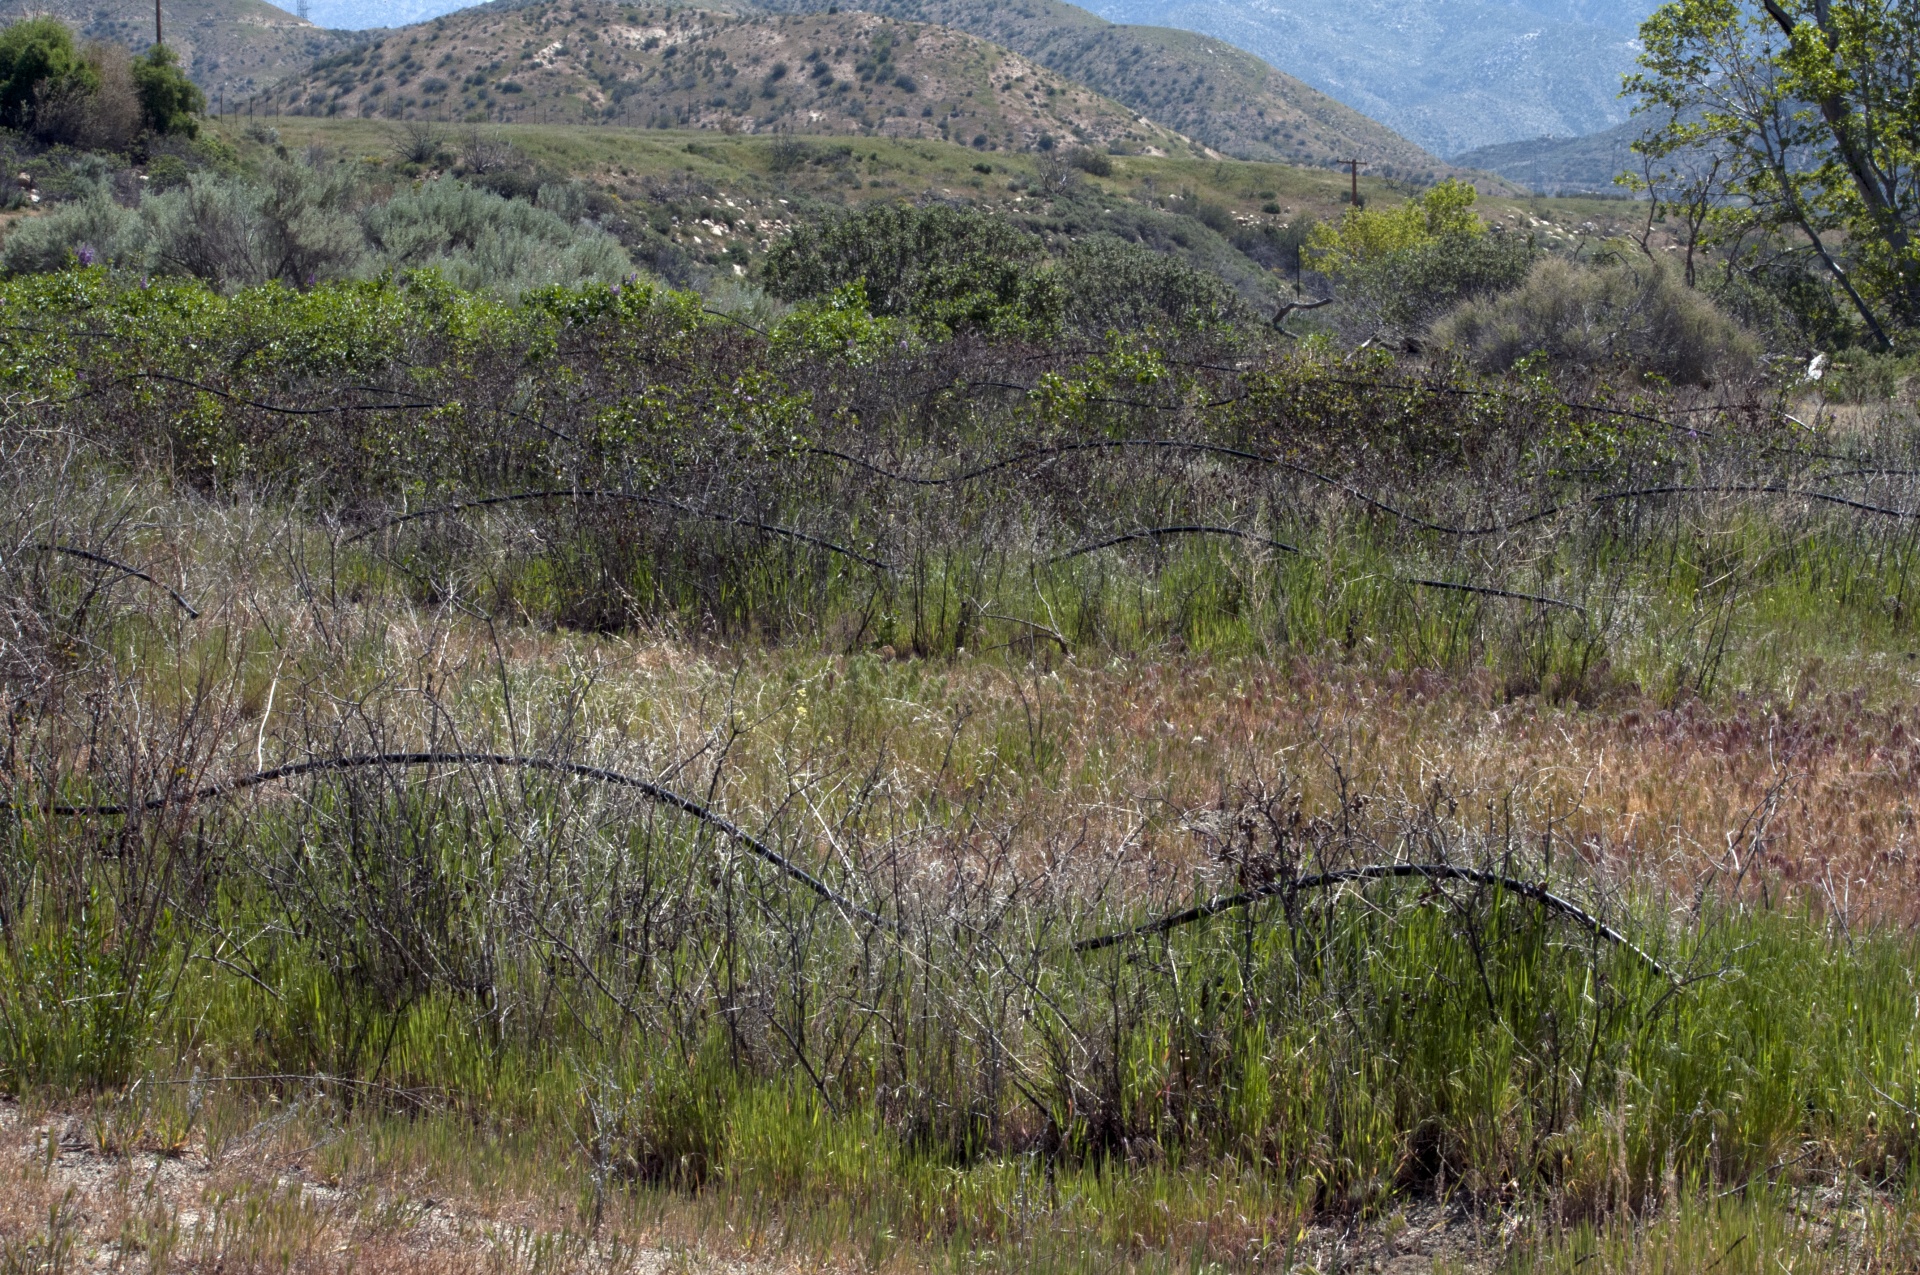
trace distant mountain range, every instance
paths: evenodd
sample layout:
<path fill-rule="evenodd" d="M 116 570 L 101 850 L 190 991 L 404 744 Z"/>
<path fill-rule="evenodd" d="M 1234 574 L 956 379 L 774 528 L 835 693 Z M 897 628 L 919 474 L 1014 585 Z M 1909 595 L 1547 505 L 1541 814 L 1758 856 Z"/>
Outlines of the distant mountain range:
<path fill-rule="evenodd" d="M 317 24 L 331 28 L 360 30 L 378 28 L 394 28 L 428 20 L 470 5 L 459 0 L 309 0 L 308 17 Z"/>
<path fill-rule="evenodd" d="M 1611 133 L 1627 115 L 1616 86 L 1633 59 L 1631 34 L 1651 0 L 1438 0 L 1417 9 L 1402 0 L 1207 0 L 1091 0 L 1108 17 L 1144 20 L 1123 24 L 1059 0 L 853 0 L 842 15 L 833 0 L 709 0 L 677 12 L 732 12 L 734 19 L 800 13 L 845 20 L 855 8 L 883 18 L 946 27 L 1000 46 L 1062 80 L 1085 86 L 1137 120 L 1142 117 L 1225 156 L 1327 167 L 1358 157 L 1373 175 L 1422 182 L 1477 169 L 1541 190 L 1608 189 L 1625 145 Z M 665 91 L 664 68 L 632 63 L 649 88 L 621 87 L 606 45 L 597 69 L 575 65 L 566 84 L 546 67 L 531 98 L 486 87 L 487 78 L 520 87 L 512 68 L 527 50 L 500 46 L 478 60 L 461 53 L 413 81 L 447 81 L 453 92 L 406 92 L 382 101 L 376 75 L 347 84 L 340 56 L 390 35 L 332 28 L 406 24 L 409 42 L 437 41 L 448 22 L 463 34 L 528 20 L 509 16 L 536 7 L 550 26 L 559 10 L 521 0 L 462 7 L 449 0 L 311 0 L 309 22 L 259 0 L 165 0 L 168 39 L 217 103 L 252 102 L 264 110 L 269 86 L 278 107 L 416 116 L 429 111 L 490 118 L 580 117 L 585 104 L 619 122 L 731 117 L 736 127 L 767 119 L 767 100 L 721 106 L 687 88 Z M 136 7 L 106 10 L 94 0 L 0 0 L 0 21 L 50 11 L 89 35 L 143 48 L 151 38 L 150 16 Z M 943 83 L 965 41 L 911 41 L 927 75 Z M 863 84 L 864 111 L 844 120 L 906 119 L 892 87 Z M 1000 130 L 1056 132 L 1051 111 L 1028 112 L 995 88 L 992 116 L 1043 122 Z M 592 0 L 574 22 L 633 25 L 639 6 Z M 948 106 L 947 136 L 976 116 L 973 105 Z M 1079 130 L 1087 137 L 1125 137 L 1101 122 Z M 792 109 L 798 84 L 784 86 L 775 101 Z M 583 26 L 571 45 L 585 51 L 592 43 Z M 445 73 L 454 60 L 464 68 L 456 80 Z M 363 53 L 351 75 L 367 71 Z"/>

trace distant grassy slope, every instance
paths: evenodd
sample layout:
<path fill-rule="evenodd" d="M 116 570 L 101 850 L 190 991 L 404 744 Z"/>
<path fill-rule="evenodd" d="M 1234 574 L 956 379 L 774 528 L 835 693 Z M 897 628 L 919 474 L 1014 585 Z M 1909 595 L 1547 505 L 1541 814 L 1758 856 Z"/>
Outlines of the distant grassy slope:
<path fill-rule="evenodd" d="M 167 0 L 163 10 L 165 41 L 178 52 L 191 76 L 212 96 L 239 99 L 360 38 L 352 33 L 325 30 L 260 0 Z M 45 13 L 58 17 L 89 38 L 118 42 L 139 51 L 151 44 L 154 32 L 153 7 L 126 1 L 110 6 L 91 0 L 0 0 L 0 24 Z"/>
<path fill-rule="evenodd" d="M 513 7 L 483 6 L 375 36 L 370 42 L 318 63 L 270 96 L 271 107 L 289 113 L 471 121 L 587 122 L 761 133 L 854 134 L 951 140 L 983 149 L 1014 150 L 1080 142 L 1159 151 L 1188 148 L 1185 140 L 1095 92 L 973 35 L 862 13 L 750 16 L 584 0 Z"/>
<path fill-rule="evenodd" d="M 1223 153 L 1240 158 L 1323 166 L 1358 155 L 1383 176 L 1427 181 L 1452 170 L 1412 142 L 1254 56 L 1212 37 L 1162 27 L 1117 26 L 1082 8 L 1052 0 L 859 0 L 860 7 L 903 19 L 942 24 L 979 35 L 1025 55 Z M 825 9 L 829 0 L 762 0 L 772 9 Z"/>

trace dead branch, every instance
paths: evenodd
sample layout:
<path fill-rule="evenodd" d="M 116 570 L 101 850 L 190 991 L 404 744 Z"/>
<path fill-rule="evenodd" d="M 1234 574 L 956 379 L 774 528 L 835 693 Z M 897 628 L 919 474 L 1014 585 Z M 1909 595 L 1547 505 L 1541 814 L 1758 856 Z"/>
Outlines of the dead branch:
<path fill-rule="evenodd" d="M 88 561 L 114 569 L 130 577 L 138 579 L 164 591 L 192 618 L 199 618 L 200 613 L 178 592 L 141 570 L 84 549 L 55 543 L 36 543 L 22 546 L 23 550 L 60 554 Z"/>
<path fill-rule="evenodd" d="M 339 756 L 286 764 L 191 790 L 124 804 L 57 804 L 39 807 L 60 816 L 115 816 L 228 797 L 261 785 L 311 774 L 390 766 L 479 765 L 533 770 L 633 789 L 651 801 L 685 813 L 711 827 L 843 911 L 870 924 L 898 932 L 902 927 L 844 896 L 767 843 L 711 807 L 651 781 L 601 767 L 555 759 L 482 752 L 395 752 Z"/>
<path fill-rule="evenodd" d="M 1308 890 L 1330 888 L 1345 884 L 1399 878 L 1419 878 L 1431 881 L 1456 880 L 1502 889 L 1519 895 L 1569 918 L 1603 939 L 1627 950 L 1664 978 L 1674 979 L 1666 967 L 1618 931 L 1573 902 L 1537 884 L 1493 872 L 1445 864 L 1409 863 L 1369 865 L 1277 881 L 1242 893 L 1216 898 L 1136 927 L 1081 940 L 1072 947 L 1076 953 L 1085 953 L 1164 933 L 1268 898 L 1293 896 Z"/>

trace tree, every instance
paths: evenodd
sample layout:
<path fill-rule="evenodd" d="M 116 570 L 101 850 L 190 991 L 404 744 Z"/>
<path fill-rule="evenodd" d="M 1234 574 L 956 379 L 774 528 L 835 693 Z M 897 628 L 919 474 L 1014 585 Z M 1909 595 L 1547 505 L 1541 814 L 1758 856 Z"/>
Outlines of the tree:
<path fill-rule="evenodd" d="M 1629 78 L 1627 89 L 1658 122 L 1635 148 L 1661 164 L 1692 153 L 1695 172 L 1706 155 L 1719 163 L 1725 193 L 1707 219 L 1723 239 L 1767 227 L 1801 235 L 1841 288 L 1878 345 L 1891 347 L 1890 328 L 1920 328 L 1920 74 L 1920 7 L 1911 0 L 1672 0 L 1649 18 L 1641 30 L 1643 72 Z"/>
<path fill-rule="evenodd" d="M 191 137 L 197 133 L 196 116 L 205 110 L 205 95 L 179 68 L 176 55 L 164 45 L 154 44 L 133 63 L 133 75 L 146 126 L 154 132 L 162 134 L 177 133 Z"/>
<path fill-rule="evenodd" d="M 1421 248 L 1447 236 L 1477 236 L 1486 230 L 1473 208 L 1478 196 L 1472 184 L 1448 178 L 1401 207 L 1379 210 L 1351 207 L 1338 223 L 1321 223 L 1313 227 L 1305 243 L 1309 265 L 1331 277 L 1402 251 Z"/>
<path fill-rule="evenodd" d="M 1307 266 L 1337 282 L 1343 304 L 1335 323 L 1350 337 L 1411 336 L 1463 299 L 1494 294 L 1520 285 L 1534 262 L 1531 245 L 1515 236 L 1491 234 L 1474 209 L 1477 193 L 1470 184 L 1449 178 L 1400 207 L 1380 210 L 1350 208 L 1339 223 L 1319 223 L 1308 232 L 1304 252 Z"/>
<path fill-rule="evenodd" d="M 30 127 L 42 103 L 52 96 L 91 91 L 99 86 L 97 79 L 75 47 L 71 31 L 56 18 L 42 17 L 13 23 L 0 32 L 0 126 L 18 129 Z"/>

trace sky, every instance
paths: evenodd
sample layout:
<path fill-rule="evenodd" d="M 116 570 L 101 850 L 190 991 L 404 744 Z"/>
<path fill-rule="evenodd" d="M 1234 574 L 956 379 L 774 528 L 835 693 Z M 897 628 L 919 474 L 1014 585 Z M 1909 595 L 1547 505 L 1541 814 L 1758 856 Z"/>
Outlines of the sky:
<path fill-rule="evenodd" d="M 468 6 L 460 0 L 309 0 L 308 17 L 318 26 L 339 29 L 361 29 L 373 27 L 397 27 L 421 21 Z M 280 0 L 284 8 L 293 9 L 298 0 Z"/>

